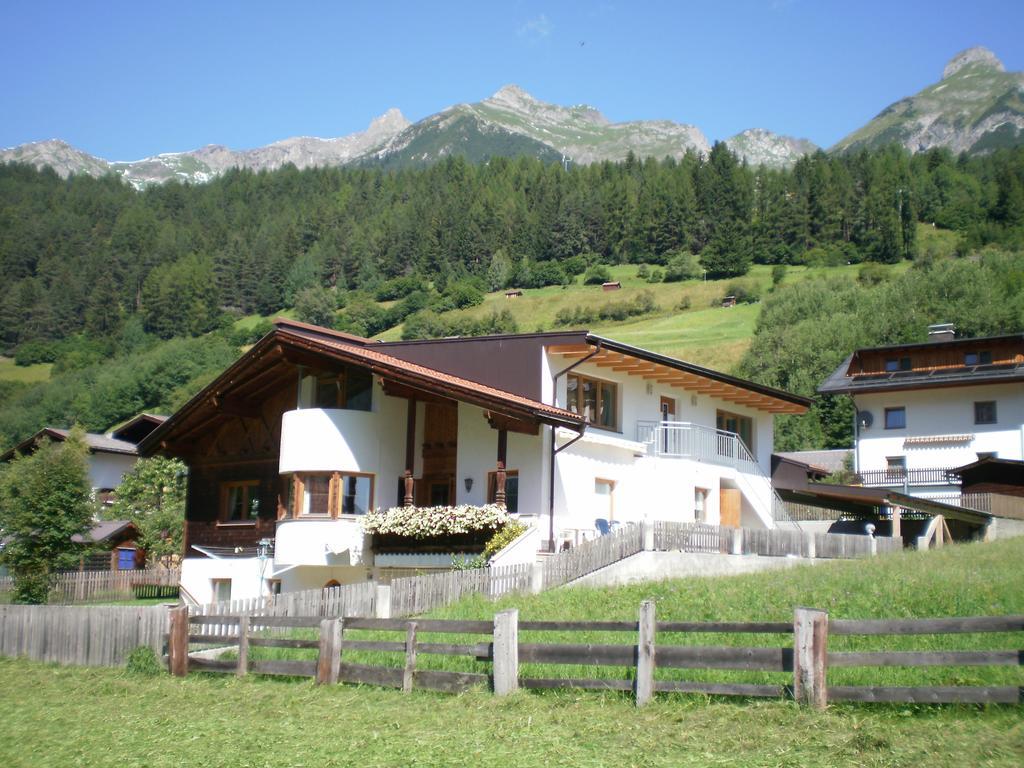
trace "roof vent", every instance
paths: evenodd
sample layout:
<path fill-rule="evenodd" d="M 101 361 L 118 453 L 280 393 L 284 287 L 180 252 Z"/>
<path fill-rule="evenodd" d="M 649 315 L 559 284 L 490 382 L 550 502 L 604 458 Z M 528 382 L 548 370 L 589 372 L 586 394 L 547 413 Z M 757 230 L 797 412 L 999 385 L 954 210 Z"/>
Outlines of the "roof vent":
<path fill-rule="evenodd" d="M 945 342 L 955 340 L 955 325 L 952 323 L 941 323 L 928 325 L 928 342 Z"/>

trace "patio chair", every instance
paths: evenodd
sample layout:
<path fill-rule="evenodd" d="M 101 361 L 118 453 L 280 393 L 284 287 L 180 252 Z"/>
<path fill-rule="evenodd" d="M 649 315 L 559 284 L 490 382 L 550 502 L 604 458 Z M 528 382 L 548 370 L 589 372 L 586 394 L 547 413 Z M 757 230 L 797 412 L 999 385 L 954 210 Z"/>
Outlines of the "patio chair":
<path fill-rule="evenodd" d="M 608 520 L 603 518 L 595 519 L 595 526 L 600 536 L 610 535 L 611 529 Z"/>

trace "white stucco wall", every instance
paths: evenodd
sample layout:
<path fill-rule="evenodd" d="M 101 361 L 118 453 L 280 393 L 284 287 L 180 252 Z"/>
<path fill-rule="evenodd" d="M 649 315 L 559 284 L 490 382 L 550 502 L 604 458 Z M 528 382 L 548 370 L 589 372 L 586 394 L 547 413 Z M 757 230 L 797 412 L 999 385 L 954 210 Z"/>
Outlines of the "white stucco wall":
<path fill-rule="evenodd" d="M 137 456 L 102 452 L 89 453 L 88 459 L 89 481 L 92 489 L 115 489 L 121 482 L 124 475 L 132 470 L 138 458 Z"/>
<path fill-rule="evenodd" d="M 181 585 L 198 604 L 207 604 L 215 601 L 213 586 L 213 579 L 231 579 L 231 600 L 249 599 L 264 596 L 266 592 L 266 579 L 272 578 L 273 565 L 270 560 L 261 562 L 258 558 L 226 558 L 222 559 L 191 557 L 186 557 L 182 563 Z"/>
<path fill-rule="evenodd" d="M 275 564 L 279 566 L 294 565 L 341 566 L 354 566 L 370 564 L 369 549 L 369 537 L 363 533 L 359 516 L 344 516 L 335 520 L 309 519 L 283 520 L 278 522 L 275 540 Z"/>
<path fill-rule="evenodd" d="M 886 457 L 905 456 L 907 469 L 963 466 L 977 460 L 978 453 L 995 452 L 999 458 L 1019 460 L 1024 459 L 1024 388 L 1019 384 L 1002 384 L 880 393 L 862 394 L 854 397 L 857 410 L 872 412 L 873 424 L 869 429 L 860 429 L 856 449 L 856 466 L 859 471 L 880 470 L 887 467 Z M 995 401 L 997 405 L 997 424 L 974 424 L 974 402 Z M 906 411 L 906 429 L 885 429 L 885 408 L 905 407 Z M 905 444 L 906 439 L 930 436 L 969 436 L 970 440 L 922 445 Z"/>
<path fill-rule="evenodd" d="M 372 411 L 305 408 L 286 412 L 283 416 L 279 470 L 282 474 L 296 472 L 350 471 L 374 474 L 374 498 L 371 504 L 376 507 L 395 506 L 398 478 L 404 473 L 407 399 L 386 396 L 379 383 L 374 382 Z M 424 403 L 417 403 L 417 445 L 414 474 L 422 475 L 422 455 L 419 447 L 423 432 Z"/>

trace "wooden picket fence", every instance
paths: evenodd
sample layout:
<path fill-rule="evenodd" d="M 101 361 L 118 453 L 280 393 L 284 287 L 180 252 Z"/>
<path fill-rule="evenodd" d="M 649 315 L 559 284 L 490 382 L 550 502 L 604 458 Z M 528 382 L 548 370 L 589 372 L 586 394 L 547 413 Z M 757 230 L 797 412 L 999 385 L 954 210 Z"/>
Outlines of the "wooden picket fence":
<path fill-rule="evenodd" d="M 453 603 L 466 596 L 479 594 L 493 599 L 512 592 L 527 592 L 531 589 L 533 568 L 529 563 L 507 566 L 443 572 L 413 577 L 395 579 L 391 582 L 389 615 L 394 616 L 412 616 Z"/>
<path fill-rule="evenodd" d="M 163 653 L 165 636 L 168 630 L 168 610 L 166 606 L 60 606 L 0 605 L 0 655 L 11 657 L 26 657 L 32 660 L 90 666 L 117 666 L 123 664 L 128 654 L 138 646 L 147 646 L 159 655 Z"/>
<path fill-rule="evenodd" d="M 645 523 L 626 526 L 610 534 L 586 541 L 568 550 L 557 553 L 545 559 L 540 566 L 542 574 L 539 589 L 549 589 L 562 585 L 638 553 L 644 549 Z"/>
<path fill-rule="evenodd" d="M 66 604 L 126 600 L 138 598 L 166 598 L 173 601 L 177 599 L 181 572 L 176 568 L 152 568 L 148 569 L 130 570 L 75 571 L 58 574 L 48 599 L 49 604 Z M 5 577 L 0 580 L 0 594 L 13 591 L 13 578 Z"/>
<path fill-rule="evenodd" d="M 186 607 L 172 611 L 168 643 L 168 666 L 173 675 L 185 676 L 190 669 L 244 675 L 251 673 L 314 677 L 318 683 L 350 682 L 394 687 L 410 693 L 415 687 L 452 692 L 489 684 L 499 696 L 518 689 L 586 689 L 632 691 L 639 707 L 661 692 L 771 698 L 792 697 L 802 704 L 820 708 L 831 702 L 985 703 L 1020 704 L 1023 689 L 1018 686 L 828 686 L 827 673 L 830 667 L 1020 666 L 1023 658 L 1018 650 L 962 651 L 828 651 L 828 635 L 927 635 L 1024 631 L 1024 615 L 933 619 L 831 620 L 824 611 L 796 608 L 792 622 L 657 622 L 654 601 L 642 602 L 638 621 L 520 621 L 516 609 L 499 612 L 492 621 L 297 617 L 231 617 L 233 631 L 230 638 L 209 635 L 205 628 L 228 617 L 190 616 Z M 690 681 L 655 677 L 660 670 L 721 670 L 792 673 L 792 684 Z M 759 646 L 658 644 L 658 637 L 670 634 L 674 636 L 721 634 L 761 634 L 792 637 L 790 644 Z M 530 677 L 521 675 L 521 664 L 584 667 L 610 666 L 629 671 L 626 677 Z M 621 633 L 632 636 L 630 642 L 619 644 L 521 642 L 520 633 Z M 439 654 L 492 663 L 490 672 L 417 669 L 417 657 L 428 654 Z M 251 648 L 317 649 L 316 660 L 252 660 Z M 231 642 L 239 650 L 235 661 L 191 657 L 189 645 Z M 398 665 L 350 663 L 344 654 L 363 651 L 400 655 Z M 267 630 L 285 627 L 320 629 L 317 640 L 267 636 Z M 359 640 L 345 634 L 355 629 L 402 634 L 394 640 Z M 477 635 L 466 643 L 427 642 L 424 635 Z"/>

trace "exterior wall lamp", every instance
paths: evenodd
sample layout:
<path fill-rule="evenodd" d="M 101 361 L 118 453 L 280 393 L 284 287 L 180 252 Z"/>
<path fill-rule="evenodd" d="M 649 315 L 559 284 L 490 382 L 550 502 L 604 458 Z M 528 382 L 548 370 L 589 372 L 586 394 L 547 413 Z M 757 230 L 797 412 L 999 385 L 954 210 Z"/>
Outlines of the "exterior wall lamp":
<path fill-rule="evenodd" d="M 464 479 L 465 491 L 470 492 L 472 488 L 475 480 L 471 477 L 467 477 Z"/>

